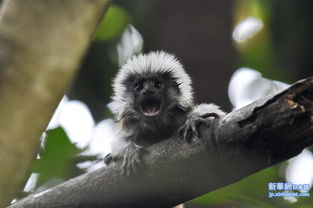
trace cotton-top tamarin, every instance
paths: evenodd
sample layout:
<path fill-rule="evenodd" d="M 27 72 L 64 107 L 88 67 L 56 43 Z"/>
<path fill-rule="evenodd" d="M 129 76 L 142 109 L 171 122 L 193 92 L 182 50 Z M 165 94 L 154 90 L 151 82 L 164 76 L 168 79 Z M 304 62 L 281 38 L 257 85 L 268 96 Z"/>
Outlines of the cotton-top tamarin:
<path fill-rule="evenodd" d="M 113 82 L 113 106 L 119 125 L 119 132 L 117 137 L 112 142 L 112 152 L 105 157 L 106 164 L 119 159 L 123 159 L 122 172 L 128 174 L 135 171 L 136 166 L 140 163 L 142 155 L 146 147 L 179 134 L 181 137 L 190 142 L 193 137 L 200 137 L 197 127 L 202 122 L 206 122 L 210 119 L 226 114 L 213 104 L 206 104 L 194 105 L 193 98 L 193 93 L 190 76 L 186 73 L 182 65 L 173 55 L 161 51 L 137 55 L 132 57 L 122 66 Z"/>

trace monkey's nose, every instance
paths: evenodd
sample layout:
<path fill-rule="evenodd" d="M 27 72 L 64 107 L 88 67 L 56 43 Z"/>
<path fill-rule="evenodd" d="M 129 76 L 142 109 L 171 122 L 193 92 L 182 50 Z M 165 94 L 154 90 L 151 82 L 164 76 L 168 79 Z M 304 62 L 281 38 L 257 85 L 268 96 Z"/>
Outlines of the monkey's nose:
<path fill-rule="evenodd" d="M 153 83 L 151 82 L 146 82 L 144 85 L 143 94 L 146 95 L 150 95 L 155 93 L 155 88 L 153 87 Z"/>
<path fill-rule="evenodd" d="M 147 89 L 142 93 L 145 95 L 150 95 L 155 93 L 155 90 L 151 89 Z"/>

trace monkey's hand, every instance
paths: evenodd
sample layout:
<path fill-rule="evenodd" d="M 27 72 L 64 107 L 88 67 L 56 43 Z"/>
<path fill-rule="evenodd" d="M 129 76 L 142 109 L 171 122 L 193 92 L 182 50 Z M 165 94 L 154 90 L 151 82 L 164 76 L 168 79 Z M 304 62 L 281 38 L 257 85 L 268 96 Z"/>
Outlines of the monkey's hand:
<path fill-rule="evenodd" d="M 184 125 L 179 129 L 179 133 L 180 137 L 187 141 L 187 142 L 191 142 L 193 137 L 201 138 L 198 128 L 201 123 L 203 123 L 207 125 L 209 125 L 212 119 L 221 117 L 220 116 L 220 115 L 216 113 L 205 113 L 207 114 L 199 115 L 193 114 L 188 116 L 188 117 Z"/>
<path fill-rule="evenodd" d="M 122 171 L 122 174 L 129 175 L 132 173 L 136 173 L 138 166 L 141 162 L 142 156 L 144 152 L 144 148 L 138 145 L 134 142 L 130 142 L 126 147 L 124 150 L 123 155 L 123 162 L 121 167 Z"/>
<path fill-rule="evenodd" d="M 220 116 L 225 114 L 224 112 L 219 109 L 219 107 L 213 104 L 200 104 L 193 109 L 193 111 L 188 114 L 187 117 L 185 124 L 179 129 L 179 136 L 188 142 L 191 142 L 193 137 L 201 138 L 201 136 L 198 130 L 199 124 L 203 123 L 209 126 L 213 118 L 214 119 L 219 118 Z"/>
<path fill-rule="evenodd" d="M 130 175 L 131 173 L 135 173 L 138 166 L 141 162 L 141 158 L 143 154 L 144 150 L 144 148 L 131 141 L 117 154 L 109 154 L 105 156 L 104 161 L 106 165 L 108 165 L 112 162 L 114 162 L 120 159 L 124 159 L 123 160 L 121 168 L 121 173 L 125 175 Z"/>

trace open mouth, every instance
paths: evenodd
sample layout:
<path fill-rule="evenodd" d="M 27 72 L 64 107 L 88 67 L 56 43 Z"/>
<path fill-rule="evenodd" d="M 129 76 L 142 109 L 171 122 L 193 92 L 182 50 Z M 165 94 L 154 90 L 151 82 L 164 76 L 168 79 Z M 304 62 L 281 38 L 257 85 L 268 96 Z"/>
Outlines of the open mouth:
<path fill-rule="evenodd" d="M 161 102 L 156 99 L 153 98 L 149 98 L 141 102 L 140 106 L 141 108 L 142 113 L 146 116 L 151 117 L 155 116 L 159 114 L 161 110 Z"/>

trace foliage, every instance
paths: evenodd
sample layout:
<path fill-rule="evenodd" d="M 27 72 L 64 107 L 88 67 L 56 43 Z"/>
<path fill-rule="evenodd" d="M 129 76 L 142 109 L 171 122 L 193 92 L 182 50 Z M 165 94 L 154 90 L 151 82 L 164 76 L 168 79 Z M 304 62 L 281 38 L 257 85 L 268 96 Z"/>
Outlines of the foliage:
<path fill-rule="evenodd" d="M 102 20 L 97 30 L 95 40 L 98 41 L 109 41 L 119 36 L 127 24 L 130 23 L 130 16 L 127 11 L 120 7 L 115 5 L 111 5 L 108 10 L 106 15 Z"/>
<path fill-rule="evenodd" d="M 39 152 L 39 157 L 34 163 L 32 168 L 32 172 L 40 174 L 37 182 L 37 186 L 40 186 L 51 179 L 56 178 L 63 180 L 67 180 L 69 178 L 77 172 L 75 165 L 74 160 L 77 155 L 83 151 L 79 149 L 74 145 L 76 144 L 71 143 L 69 139 L 63 129 L 60 127 L 55 129 L 47 131 L 47 137 L 43 143 L 44 148 Z"/>
<path fill-rule="evenodd" d="M 70 141 L 64 130 L 60 127 L 54 129 L 46 131 L 46 136 L 43 138 L 41 148 L 36 160 L 35 160 L 31 169 L 31 173 L 34 173 L 38 175 L 37 179 L 32 179 L 35 186 L 31 188 L 30 193 L 20 193 L 21 196 L 27 195 L 33 192 L 42 191 L 52 187 L 58 184 L 71 178 L 79 175 L 85 172 L 85 170 L 78 167 L 77 164 L 83 162 L 91 160 L 95 160 L 98 158 L 96 156 L 82 157 L 78 155 L 84 151 L 78 147 Z"/>

